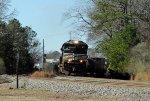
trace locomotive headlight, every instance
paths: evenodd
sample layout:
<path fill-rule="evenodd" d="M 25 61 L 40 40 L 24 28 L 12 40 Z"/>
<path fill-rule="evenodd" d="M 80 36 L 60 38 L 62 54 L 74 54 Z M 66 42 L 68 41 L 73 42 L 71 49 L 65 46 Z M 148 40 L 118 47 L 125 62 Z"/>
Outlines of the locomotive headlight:
<path fill-rule="evenodd" d="M 83 63 L 83 60 L 80 60 L 80 63 Z"/>
<path fill-rule="evenodd" d="M 75 44 L 79 44 L 79 41 L 77 40 L 74 41 Z"/>
<path fill-rule="evenodd" d="M 69 63 L 73 60 L 70 59 L 68 59 L 68 63 Z"/>

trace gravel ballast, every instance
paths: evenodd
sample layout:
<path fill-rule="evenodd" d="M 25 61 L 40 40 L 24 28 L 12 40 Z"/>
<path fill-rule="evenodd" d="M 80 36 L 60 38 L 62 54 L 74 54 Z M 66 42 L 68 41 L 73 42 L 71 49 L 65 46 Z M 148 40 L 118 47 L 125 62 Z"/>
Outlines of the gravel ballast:
<path fill-rule="evenodd" d="M 46 79 L 38 78 L 20 77 L 19 82 L 19 87 L 26 89 L 43 90 L 45 90 L 56 93 L 66 93 L 78 96 L 92 97 L 95 98 L 101 98 L 102 100 L 106 100 L 108 99 L 103 99 L 102 98 L 106 96 L 119 97 L 122 99 L 118 100 L 119 101 L 121 100 L 126 101 L 150 101 L 150 88 L 148 87 L 140 87 L 128 86 L 112 85 L 109 83 L 114 82 L 120 82 L 118 81 L 110 81 L 109 79 L 107 80 L 97 78 L 96 80 L 95 78 L 93 79 L 91 78 L 86 80 L 86 78 L 84 77 L 57 77 Z M 16 81 L 14 80 L 13 82 L 8 85 L 10 86 L 14 86 L 16 85 Z"/>

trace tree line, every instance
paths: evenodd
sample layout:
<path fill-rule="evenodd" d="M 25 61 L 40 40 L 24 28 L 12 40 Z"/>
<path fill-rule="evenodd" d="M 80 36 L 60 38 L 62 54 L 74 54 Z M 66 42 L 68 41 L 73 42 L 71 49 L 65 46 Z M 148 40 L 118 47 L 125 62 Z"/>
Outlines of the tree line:
<path fill-rule="evenodd" d="M 26 73 L 30 73 L 33 71 L 34 61 L 36 58 L 37 53 L 38 55 L 40 43 L 36 38 L 37 33 L 30 27 L 28 26 L 23 27 L 19 21 L 11 16 L 15 13 L 13 12 L 7 15 L 8 10 L 9 0 L 1 0 L 0 3 L 0 12 L 1 10 L 0 17 L 0 57 L 4 62 L 5 69 L 7 74 L 12 74 L 16 73 L 16 68 L 17 54 L 19 54 L 19 73 L 21 74 Z"/>
<path fill-rule="evenodd" d="M 96 44 L 95 50 L 104 54 L 109 61 L 109 66 L 108 68 L 118 72 L 128 72 L 136 75 L 137 72 L 143 72 L 150 73 L 150 43 L 150 38 L 149 34 L 150 30 L 150 0 L 84 0 L 84 6 L 80 6 L 76 8 L 74 8 L 65 14 L 66 19 L 74 19 L 76 28 L 79 33 L 84 33 L 87 37 L 87 41 L 89 41 L 95 44 Z"/>

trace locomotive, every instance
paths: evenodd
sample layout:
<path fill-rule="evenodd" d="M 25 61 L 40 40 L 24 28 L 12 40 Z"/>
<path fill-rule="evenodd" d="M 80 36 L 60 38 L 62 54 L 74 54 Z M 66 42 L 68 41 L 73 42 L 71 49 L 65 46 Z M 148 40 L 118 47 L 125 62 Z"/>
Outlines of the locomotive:
<path fill-rule="evenodd" d="M 89 56 L 87 54 L 88 49 L 88 45 L 84 42 L 79 40 L 70 40 L 66 42 L 62 45 L 61 50 L 61 55 L 59 61 L 59 63 L 55 64 L 53 71 L 54 69 L 54 74 L 59 74 L 57 75 L 61 74 L 70 75 L 72 73 L 74 73 L 76 75 L 83 75 L 81 76 L 89 74 L 94 75 L 94 74 L 99 75 L 101 75 L 102 78 L 106 72 L 105 63 L 106 62 L 105 58 L 92 58 Z"/>
<path fill-rule="evenodd" d="M 62 55 L 61 55 L 58 67 L 60 72 L 66 74 L 66 75 L 70 75 L 72 73 L 80 74 L 82 73 L 86 73 L 87 67 L 86 68 L 86 64 L 88 57 L 87 53 L 88 47 L 88 46 L 85 42 L 77 40 L 70 40 L 66 42 L 62 45 L 61 49 Z"/>

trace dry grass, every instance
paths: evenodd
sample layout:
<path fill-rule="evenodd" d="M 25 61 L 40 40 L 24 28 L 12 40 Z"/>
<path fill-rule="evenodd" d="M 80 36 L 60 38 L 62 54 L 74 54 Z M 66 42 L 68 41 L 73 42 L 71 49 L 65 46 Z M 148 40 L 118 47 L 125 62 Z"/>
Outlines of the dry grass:
<path fill-rule="evenodd" d="M 41 90 L 37 90 L 21 89 L 9 89 L 9 87 L 4 85 L 5 86 L 1 86 L 0 84 L 0 101 L 99 101 L 99 99 L 97 97 L 93 98 L 78 96 L 68 93 L 62 92 L 63 93 L 59 92 L 61 93 L 55 93 L 48 91 Z M 105 99 L 108 99 L 106 100 L 110 99 L 109 101 L 111 100 L 116 101 L 116 99 L 118 99 L 121 97 L 117 97 L 105 96 Z M 103 101 L 105 101 L 104 99 Z M 122 101 L 121 99 L 120 101 Z"/>
<path fill-rule="evenodd" d="M 142 81 L 150 81 L 150 60 L 149 62 L 150 58 L 150 45 L 147 43 L 143 42 L 141 43 L 140 43 L 133 47 L 130 51 L 130 58 L 129 62 L 126 67 L 128 72 L 135 75 L 135 80 Z"/>
<path fill-rule="evenodd" d="M 4 65 L 4 62 L 2 58 L 0 58 L 0 74 L 4 74 L 6 69 Z"/>
<path fill-rule="evenodd" d="M 134 79 L 138 81 L 150 81 L 150 74 L 141 72 L 139 73 L 137 73 Z"/>
<path fill-rule="evenodd" d="M 47 72 L 43 71 L 36 71 L 30 76 L 32 77 L 36 77 L 40 78 L 39 77 L 43 78 L 47 78 L 55 76 L 54 75 L 52 71 Z"/>

